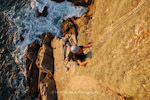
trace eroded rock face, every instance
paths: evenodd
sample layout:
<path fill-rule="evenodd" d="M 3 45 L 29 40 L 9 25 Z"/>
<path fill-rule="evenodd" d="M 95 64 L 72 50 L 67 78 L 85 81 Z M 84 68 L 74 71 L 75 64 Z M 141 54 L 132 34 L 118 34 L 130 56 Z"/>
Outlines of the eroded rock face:
<path fill-rule="evenodd" d="M 36 65 L 35 62 L 35 61 L 37 57 L 38 51 L 40 47 L 40 46 L 36 40 L 35 42 L 30 45 L 29 44 L 26 51 L 25 60 L 25 64 L 26 74 L 27 80 L 27 84 L 29 87 L 28 92 L 29 90 L 29 96 L 32 98 L 36 98 L 38 94 L 38 77 L 37 77 L 39 74 L 39 70 Z"/>
<path fill-rule="evenodd" d="M 40 89 L 41 99 L 44 100 L 56 100 L 57 98 L 56 87 L 54 79 L 47 76 L 46 77 L 46 78 L 41 81 L 40 84 Z"/>
<path fill-rule="evenodd" d="M 36 11 L 36 17 L 41 17 L 39 16 L 47 17 L 48 13 L 47 9 L 48 11 L 48 7 L 46 6 L 45 6 L 43 11 L 41 12 L 43 13 L 39 12 L 39 10 Z"/>

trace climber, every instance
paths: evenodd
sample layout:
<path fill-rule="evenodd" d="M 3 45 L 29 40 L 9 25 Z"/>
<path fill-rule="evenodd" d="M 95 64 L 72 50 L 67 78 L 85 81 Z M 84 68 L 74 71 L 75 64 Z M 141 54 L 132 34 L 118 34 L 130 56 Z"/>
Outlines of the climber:
<path fill-rule="evenodd" d="M 78 63 L 79 65 L 84 66 L 89 62 L 91 61 L 92 54 L 90 53 L 92 52 L 89 52 L 86 54 L 83 53 L 83 48 L 89 48 L 93 46 L 93 44 L 87 44 L 89 45 L 81 46 L 71 46 L 71 51 L 73 59 L 75 59 Z"/>

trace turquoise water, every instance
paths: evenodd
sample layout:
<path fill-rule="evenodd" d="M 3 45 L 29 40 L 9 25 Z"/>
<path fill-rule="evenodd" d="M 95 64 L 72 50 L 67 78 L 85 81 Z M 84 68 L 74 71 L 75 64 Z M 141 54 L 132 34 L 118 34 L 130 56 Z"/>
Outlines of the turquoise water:
<path fill-rule="evenodd" d="M 20 100 L 29 99 L 28 97 L 28 93 L 26 84 L 25 71 L 23 63 L 24 53 L 25 55 L 26 46 L 36 40 L 41 41 L 39 37 L 42 33 L 47 32 L 45 33 L 49 32 L 56 36 L 61 37 L 61 24 L 66 18 L 74 16 L 80 17 L 85 11 L 86 13 L 86 8 L 80 7 L 74 7 L 72 3 L 66 1 L 62 3 L 59 3 L 53 2 L 49 0 L 32 0 L 32 2 L 26 1 L 14 0 L 10 1 L 2 0 L 4 1 L 0 1 L 0 7 L 1 5 L 0 14 L 0 33 L 1 31 L 0 38 L 0 90 L 0 95 L 1 99 L 0 100 Z M 35 15 L 36 10 L 39 9 L 41 12 L 45 6 L 49 7 L 48 8 L 48 16 L 46 17 L 42 17 L 36 18 Z M 21 34 L 24 38 L 24 42 L 19 41 L 20 36 Z"/>

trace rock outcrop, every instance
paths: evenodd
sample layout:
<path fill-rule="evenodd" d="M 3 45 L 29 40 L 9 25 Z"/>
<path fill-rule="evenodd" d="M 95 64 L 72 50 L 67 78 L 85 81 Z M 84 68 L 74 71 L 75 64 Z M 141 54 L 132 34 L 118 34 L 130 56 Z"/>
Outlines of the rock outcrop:
<path fill-rule="evenodd" d="M 53 48 L 51 46 L 51 40 L 52 40 L 54 36 L 53 36 L 50 34 L 47 35 L 46 34 L 43 40 L 41 48 L 39 50 L 38 56 L 36 61 L 36 65 L 37 65 L 39 69 L 46 71 L 49 73 L 53 73 L 54 71 L 54 63 L 53 52 Z"/>
<path fill-rule="evenodd" d="M 49 33 L 50 34 L 43 34 L 42 44 L 40 46 L 37 41 L 36 41 L 30 45 L 28 45 L 26 52 L 25 62 L 26 74 L 27 80 L 27 84 L 29 87 L 29 96 L 34 99 L 38 97 L 39 100 L 55 100 L 57 99 L 57 95 L 55 82 L 53 78 L 54 68 L 53 47 L 52 49 L 51 44 L 51 42 L 54 37 L 54 36 Z"/>
<path fill-rule="evenodd" d="M 40 16 L 47 17 L 48 13 L 48 8 L 49 7 L 45 6 L 42 12 L 39 12 L 39 10 L 36 11 L 36 17 L 42 17 Z"/>

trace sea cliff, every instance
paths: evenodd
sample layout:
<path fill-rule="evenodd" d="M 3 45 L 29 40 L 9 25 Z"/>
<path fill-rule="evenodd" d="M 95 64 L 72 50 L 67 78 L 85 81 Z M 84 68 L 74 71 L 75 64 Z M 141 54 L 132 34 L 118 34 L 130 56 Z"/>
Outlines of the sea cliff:
<path fill-rule="evenodd" d="M 26 51 L 26 56 L 25 61 L 27 81 L 29 88 L 29 95 L 33 98 L 38 98 L 40 100 L 92 100 L 150 100 L 150 72 L 150 45 L 149 47 L 150 39 L 150 11 L 149 7 L 150 2 L 146 0 L 127 0 L 123 1 L 117 0 L 108 0 L 110 1 L 102 0 L 67 0 L 74 3 L 74 5 L 88 7 L 87 12 L 80 17 L 72 17 L 67 19 L 63 21 L 62 26 L 62 31 L 63 37 L 61 38 L 55 37 L 49 33 L 43 34 L 42 39 L 42 43 L 40 44 L 36 41 L 30 45 Z M 85 45 L 89 43 L 94 43 L 93 47 L 89 49 L 85 49 L 84 52 L 86 53 L 90 51 L 92 52 L 92 61 L 85 66 L 80 66 L 75 62 L 71 60 L 69 55 L 70 45 Z M 63 0 L 53 0 L 59 2 L 63 2 Z"/>

